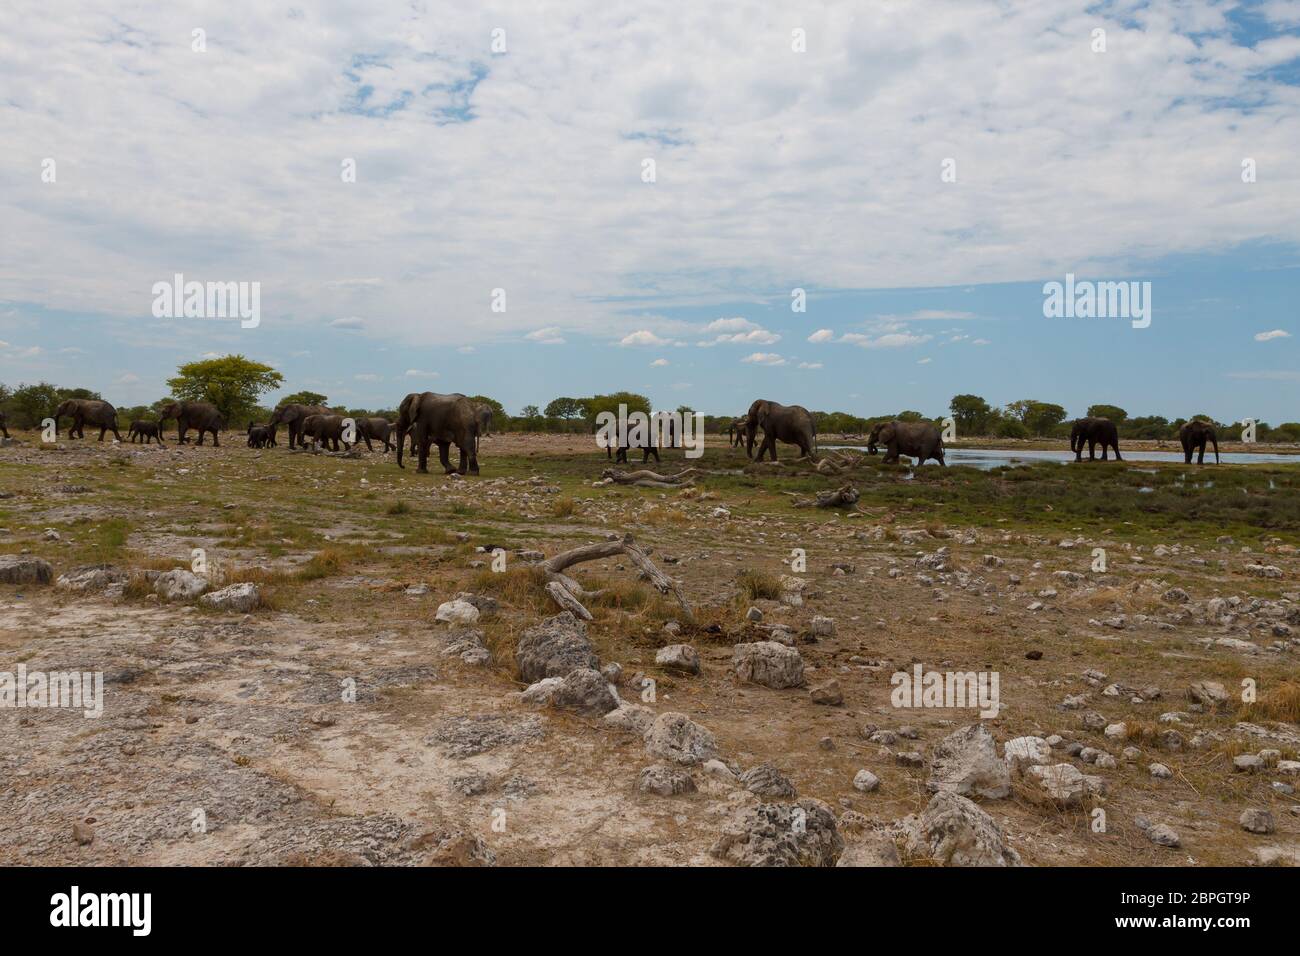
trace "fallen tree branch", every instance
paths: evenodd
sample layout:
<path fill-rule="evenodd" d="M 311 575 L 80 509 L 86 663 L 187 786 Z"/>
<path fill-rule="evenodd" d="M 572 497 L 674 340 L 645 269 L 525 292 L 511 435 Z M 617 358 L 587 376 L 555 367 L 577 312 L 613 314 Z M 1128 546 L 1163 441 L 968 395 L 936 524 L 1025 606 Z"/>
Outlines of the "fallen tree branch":
<path fill-rule="evenodd" d="M 662 572 L 650 559 L 649 555 L 636 544 L 629 533 L 620 540 L 600 542 L 581 546 L 556 555 L 542 562 L 540 566 L 548 579 L 546 590 L 560 607 L 589 620 L 592 616 L 581 603 L 580 598 L 592 599 L 600 596 L 603 591 L 589 592 L 584 590 L 579 583 L 562 572 L 566 569 L 579 563 L 622 555 L 627 557 L 662 595 L 673 594 L 688 620 L 693 620 L 693 612 L 677 582 Z"/>
<path fill-rule="evenodd" d="M 616 483 L 640 487 L 663 488 L 677 488 L 693 486 L 694 482 L 689 476 L 698 472 L 696 468 L 688 468 L 675 475 L 662 475 L 649 470 L 641 470 L 630 472 L 610 468 L 603 471 L 602 477 Z"/>
<path fill-rule="evenodd" d="M 818 492 L 815 499 L 798 499 L 793 502 L 795 508 L 815 507 L 824 508 L 836 508 L 840 507 L 855 508 L 860 495 L 857 489 L 849 483 L 836 490 Z"/>

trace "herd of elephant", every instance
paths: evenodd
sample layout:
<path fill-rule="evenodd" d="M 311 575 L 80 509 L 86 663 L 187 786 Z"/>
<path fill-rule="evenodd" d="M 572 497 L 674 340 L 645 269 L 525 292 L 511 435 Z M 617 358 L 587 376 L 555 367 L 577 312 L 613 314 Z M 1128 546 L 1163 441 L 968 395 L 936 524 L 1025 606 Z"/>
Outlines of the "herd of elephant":
<path fill-rule="evenodd" d="M 490 436 L 493 409 L 485 404 L 476 404 L 461 393 L 411 393 L 400 403 L 396 425 L 381 417 L 349 419 L 324 406 L 292 403 L 277 406 L 269 422 L 248 425 L 248 447 L 277 447 L 276 434 L 281 425 L 286 427 L 290 449 L 301 445 L 349 447 L 359 438 L 373 451 L 372 441 L 382 442 L 386 452 L 395 449 L 398 466 L 403 468 L 403 452 L 409 436 L 411 456 L 418 456 L 418 472 L 426 472 L 430 447 L 436 445 L 445 472 L 478 474 L 478 439 Z M 727 431 L 732 448 L 744 444 L 747 457 L 754 458 L 754 444 L 761 430 L 758 461 L 769 453 L 775 462 L 777 441 L 798 446 L 802 457 L 816 458 L 817 432 L 815 417 L 804 407 L 756 399 L 745 416 L 733 420 Z M 942 432 L 931 422 L 889 421 L 876 423 L 868 438 L 867 451 L 874 455 L 883 444 L 887 464 L 906 454 L 919 465 L 931 459 L 946 467 Z M 226 423 L 218 408 L 207 402 L 171 401 L 160 410 L 158 422 L 133 420 L 128 431 L 129 441 L 162 442 L 163 423 L 176 419 L 179 443 L 186 444 L 188 431 L 198 431 L 198 446 L 210 431 L 215 446 Z M 53 414 L 56 437 L 59 419 L 72 418 L 69 437 L 84 438 L 84 425 L 99 426 L 101 442 L 109 430 L 121 442 L 115 407 L 103 400 L 72 399 L 62 402 Z M 1079 462 L 1086 443 L 1092 461 L 1099 444 L 1104 462 L 1112 450 L 1116 461 L 1121 461 L 1116 424 L 1105 418 L 1087 417 L 1072 422 L 1070 447 Z M 1182 426 L 1178 435 L 1188 464 L 1195 453 L 1201 465 L 1208 443 L 1219 461 L 1217 434 L 1212 423 L 1193 419 Z M 643 463 L 652 455 L 659 461 L 658 448 L 648 444 L 642 447 Z M 453 466 L 448 455 L 453 444 L 458 448 L 459 462 Z M 0 411 L 0 432 L 9 439 L 4 413 Z M 628 447 L 618 448 L 618 461 L 626 461 Z M 350 441 L 347 422 L 352 421 Z"/>
<path fill-rule="evenodd" d="M 267 423 L 250 423 L 247 430 L 248 446 L 259 448 L 277 446 L 277 428 L 286 427 L 290 449 L 309 443 L 339 451 L 340 443 L 349 448 L 359 439 L 373 452 L 373 441 L 383 442 L 385 452 L 396 449 L 398 467 L 405 467 L 402 456 L 409 436 L 411 456 L 418 456 L 419 472 L 426 472 L 430 446 L 437 446 L 441 464 L 447 472 L 478 474 L 478 439 L 491 436 L 492 408 L 486 404 L 476 404 L 461 393 L 442 394 L 426 392 L 409 394 L 400 405 L 396 425 L 381 417 L 347 418 L 324 406 L 289 403 L 278 406 Z M 211 433 L 214 446 L 220 447 L 219 435 L 226 427 L 226 421 L 214 404 L 197 401 L 172 401 L 159 410 L 159 421 L 132 421 L 126 440 L 162 443 L 163 424 L 175 418 L 178 443 L 187 444 L 189 431 L 197 431 L 197 446 Z M 60 418 L 72 418 L 68 437 L 83 438 L 85 425 L 100 427 L 99 441 L 110 431 L 118 441 L 124 441 L 117 427 L 116 407 L 103 400 L 71 399 L 60 404 L 53 414 L 56 437 Z M 448 452 L 454 443 L 459 451 L 459 466 L 451 465 Z M 0 428 L 8 439 L 4 416 L 0 412 Z"/>

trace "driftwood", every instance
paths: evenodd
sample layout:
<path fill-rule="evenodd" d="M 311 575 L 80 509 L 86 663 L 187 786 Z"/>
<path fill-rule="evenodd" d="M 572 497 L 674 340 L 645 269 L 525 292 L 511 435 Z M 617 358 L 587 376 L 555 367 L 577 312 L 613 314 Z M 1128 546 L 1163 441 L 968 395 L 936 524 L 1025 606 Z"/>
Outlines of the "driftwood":
<path fill-rule="evenodd" d="M 689 476 L 696 474 L 698 469 L 688 468 L 674 475 L 662 475 L 650 470 L 640 470 L 629 472 L 611 468 L 603 470 L 602 477 L 613 481 L 618 484 L 655 488 L 681 488 L 693 486 L 694 482 Z"/>
<path fill-rule="evenodd" d="M 559 606 L 587 620 L 593 617 L 581 603 L 581 599 L 598 598 L 604 591 L 587 591 L 574 579 L 563 573 L 567 568 L 583 562 L 623 555 L 634 564 L 661 594 L 673 594 L 688 620 L 693 620 L 693 612 L 678 584 L 659 569 L 650 559 L 647 553 L 635 544 L 633 537 L 629 534 L 619 540 L 593 543 L 558 554 L 542 562 L 540 566 L 548 579 L 546 590 Z"/>
<path fill-rule="evenodd" d="M 814 507 L 825 508 L 855 508 L 860 496 L 858 491 L 852 484 L 847 484 L 834 491 L 828 491 L 818 492 L 815 499 L 796 499 L 793 503 L 796 508 Z"/>

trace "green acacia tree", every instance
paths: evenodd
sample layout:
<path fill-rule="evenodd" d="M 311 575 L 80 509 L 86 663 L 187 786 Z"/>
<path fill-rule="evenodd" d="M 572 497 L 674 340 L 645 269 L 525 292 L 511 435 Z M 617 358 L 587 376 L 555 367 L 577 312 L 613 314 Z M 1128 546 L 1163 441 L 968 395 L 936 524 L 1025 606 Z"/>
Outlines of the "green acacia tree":
<path fill-rule="evenodd" d="M 323 394 L 310 391 L 300 391 L 287 396 L 280 400 L 276 405 L 295 404 L 299 404 L 313 406 L 323 406 L 328 407 L 327 402 L 327 397 Z"/>
<path fill-rule="evenodd" d="M 241 355 L 228 355 L 220 358 L 189 363 L 179 367 L 177 375 L 166 382 L 173 395 L 182 400 L 210 402 L 217 407 L 229 425 L 247 419 L 257 407 L 259 396 L 282 386 L 283 376 L 270 366 L 249 360 Z"/>

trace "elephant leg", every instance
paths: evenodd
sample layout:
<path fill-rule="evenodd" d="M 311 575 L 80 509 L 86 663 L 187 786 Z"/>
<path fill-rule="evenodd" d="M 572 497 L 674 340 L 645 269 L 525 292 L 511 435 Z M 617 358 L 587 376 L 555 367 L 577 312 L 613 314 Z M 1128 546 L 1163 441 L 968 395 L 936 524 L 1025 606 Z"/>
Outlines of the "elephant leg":
<path fill-rule="evenodd" d="M 765 450 L 770 451 L 772 461 L 777 461 L 776 440 L 774 436 L 765 436 L 763 444 L 760 447 L 759 458 L 760 462 L 763 459 Z"/>
<path fill-rule="evenodd" d="M 1117 442 L 1113 444 L 1114 457 L 1116 461 L 1123 461 Z"/>
<path fill-rule="evenodd" d="M 466 474 L 468 469 L 468 457 L 465 448 L 462 446 L 458 446 L 459 458 L 457 472 L 462 476 Z"/>
<path fill-rule="evenodd" d="M 368 451 L 373 452 L 373 447 L 369 435 L 366 435 L 364 438 L 365 443 Z"/>
<path fill-rule="evenodd" d="M 1197 464 L 1201 466 L 1204 462 L 1205 444 L 1203 440 L 1200 445 Z"/>
<path fill-rule="evenodd" d="M 437 442 L 440 463 L 444 469 L 444 473 L 449 474 L 455 470 L 450 463 L 449 454 L 450 442 L 442 441 Z"/>
<path fill-rule="evenodd" d="M 214 447 L 220 447 L 219 440 L 219 433 L 217 429 L 212 429 L 213 439 L 213 443 Z"/>

